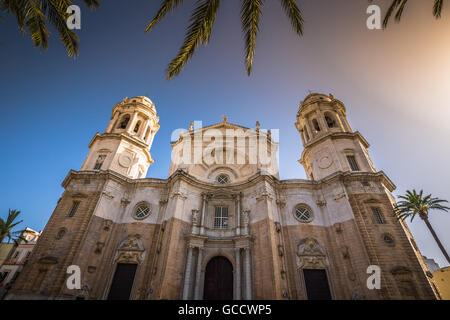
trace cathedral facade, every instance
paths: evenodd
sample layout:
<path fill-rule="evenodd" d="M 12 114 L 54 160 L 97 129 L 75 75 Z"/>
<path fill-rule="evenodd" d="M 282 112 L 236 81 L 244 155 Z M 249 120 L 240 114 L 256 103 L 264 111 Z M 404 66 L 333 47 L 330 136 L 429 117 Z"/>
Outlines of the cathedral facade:
<path fill-rule="evenodd" d="M 394 217 L 395 200 L 391 193 L 396 188 L 384 172 L 376 170 L 367 150 L 370 145 L 359 132 L 353 131 L 347 120 L 345 105 L 331 95 L 311 94 L 300 103 L 295 124 L 304 147 L 300 161 L 309 179 L 280 180 L 276 155 L 279 146 L 270 132 L 259 128 L 251 129 L 229 123 L 225 117 L 220 123 L 199 129 L 193 124 L 172 143 L 173 155 L 167 179 L 144 178 L 153 160 L 149 150 L 160 126 L 155 106 L 147 97 L 126 98 L 114 107 L 110 123 L 104 133 L 97 133 L 89 144 L 90 151 L 80 171 L 70 171 L 62 184 L 65 190 L 45 228 L 28 262 L 9 293 L 6 299 L 182 299 L 191 300 L 232 299 L 236 300 L 269 299 L 283 300 L 332 299 L 436 299 L 436 291 L 429 279 L 430 274 L 407 226 Z M 72 288 L 67 281 L 75 265 L 81 277 L 80 287 Z M 369 271 L 379 268 L 380 288 L 368 286 Z"/>

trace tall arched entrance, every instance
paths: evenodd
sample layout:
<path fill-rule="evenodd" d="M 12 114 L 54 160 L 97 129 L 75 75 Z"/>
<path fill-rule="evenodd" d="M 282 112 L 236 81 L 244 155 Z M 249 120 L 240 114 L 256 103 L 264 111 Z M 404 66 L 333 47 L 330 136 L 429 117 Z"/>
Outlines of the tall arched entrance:
<path fill-rule="evenodd" d="M 233 300 L 233 267 L 230 261 L 224 257 L 219 256 L 211 259 L 208 263 L 206 267 L 205 273 L 204 288 L 204 300 Z"/>

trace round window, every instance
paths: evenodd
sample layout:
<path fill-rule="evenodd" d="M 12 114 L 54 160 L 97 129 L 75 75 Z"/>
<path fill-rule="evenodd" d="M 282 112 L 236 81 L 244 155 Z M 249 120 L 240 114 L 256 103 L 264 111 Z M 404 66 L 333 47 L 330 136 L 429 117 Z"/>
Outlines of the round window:
<path fill-rule="evenodd" d="M 386 233 L 382 235 L 382 238 L 385 243 L 389 246 L 394 246 L 395 244 L 395 240 L 391 234 L 387 233 Z"/>
<path fill-rule="evenodd" d="M 297 219 L 298 220 L 303 223 L 308 223 L 312 221 L 313 220 L 313 216 L 312 212 L 308 207 L 301 205 L 299 206 L 297 206 L 295 210 L 295 216 Z"/>
<path fill-rule="evenodd" d="M 225 175 L 219 175 L 217 178 L 217 182 L 220 184 L 225 184 L 229 183 L 229 177 Z"/>
<path fill-rule="evenodd" d="M 151 212 L 150 211 L 150 207 L 147 205 L 139 205 L 135 211 L 134 214 L 134 218 L 139 220 L 144 219 L 149 216 Z"/>

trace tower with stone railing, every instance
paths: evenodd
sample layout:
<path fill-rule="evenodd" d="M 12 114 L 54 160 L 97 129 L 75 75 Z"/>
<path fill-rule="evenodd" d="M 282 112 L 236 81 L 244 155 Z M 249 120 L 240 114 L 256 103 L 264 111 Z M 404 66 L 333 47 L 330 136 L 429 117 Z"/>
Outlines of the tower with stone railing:
<path fill-rule="evenodd" d="M 154 137 L 160 126 L 155 106 L 147 97 L 139 96 L 130 99 L 126 98 L 121 102 L 115 105 L 113 109 L 111 120 L 104 133 L 97 133 L 89 144 L 90 151 L 80 171 L 103 170 L 109 170 L 115 172 L 132 179 L 136 179 L 145 178 L 148 168 L 154 161 L 151 156 L 150 150 Z"/>
<path fill-rule="evenodd" d="M 300 105 L 297 115 L 296 127 L 300 133 L 304 147 L 300 162 L 304 166 L 308 179 L 313 180 L 320 180 L 334 173 L 351 171 L 356 172 L 377 172 L 367 151 L 369 144 L 359 132 L 354 132 L 348 122 L 346 116 L 346 109 L 343 103 L 336 99 L 332 95 L 314 94 L 310 94 Z"/>

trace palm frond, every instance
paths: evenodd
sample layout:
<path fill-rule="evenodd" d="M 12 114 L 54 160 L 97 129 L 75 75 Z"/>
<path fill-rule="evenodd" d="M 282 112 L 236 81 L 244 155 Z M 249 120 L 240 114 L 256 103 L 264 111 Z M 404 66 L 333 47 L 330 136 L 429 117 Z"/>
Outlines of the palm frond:
<path fill-rule="evenodd" d="M 166 70 L 167 74 L 167 79 L 170 79 L 179 74 L 187 62 L 191 59 L 199 45 L 200 44 L 207 44 L 208 40 L 209 40 L 212 29 L 220 3 L 220 0 L 197 0 L 198 5 L 192 14 L 190 20 L 191 23 L 185 36 L 184 42 L 177 55 L 169 64 Z"/>
<path fill-rule="evenodd" d="M 83 1 L 88 8 L 92 9 L 99 8 L 100 6 L 100 2 L 97 0 L 83 0 Z"/>
<path fill-rule="evenodd" d="M 257 34 L 259 30 L 259 21 L 261 16 L 262 6 L 263 5 L 261 0 L 242 0 L 241 17 L 242 25 L 242 29 L 245 36 L 246 64 L 247 74 L 250 75 L 252 71 L 256 41 Z"/>
<path fill-rule="evenodd" d="M 11 233 L 13 228 L 17 225 L 21 223 L 23 221 L 14 222 L 20 213 L 21 212 L 17 210 L 13 210 L 9 209 L 7 218 L 6 219 L 0 218 L 0 241 L 2 241 L 5 237 L 8 238 L 8 242 L 12 239 L 12 235 Z"/>
<path fill-rule="evenodd" d="M 441 16 L 443 5 L 443 0 L 435 0 L 433 8 L 433 14 L 437 19 L 440 18 L 441 18 Z"/>
<path fill-rule="evenodd" d="M 68 18 L 67 9 L 71 4 L 71 0 L 49 0 L 48 19 L 52 24 L 58 32 L 61 41 L 65 47 L 67 52 L 68 56 L 78 56 L 78 45 L 79 39 L 75 32 L 67 27 L 66 19 Z"/>
<path fill-rule="evenodd" d="M 156 15 L 153 19 L 148 25 L 145 30 L 145 32 L 148 32 L 169 13 L 177 8 L 177 7 L 183 3 L 183 0 L 164 0 L 163 4 L 162 5 Z"/>
<path fill-rule="evenodd" d="M 398 196 L 403 200 L 398 202 L 394 209 L 396 215 L 401 221 L 409 217 L 410 217 L 412 222 L 418 214 L 422 219 L 428 219 L 429 211 L 434 210 L 448 211 L 450 208 L 443 205 L 444 203 L 448 203 L 448 201 L 434 197 L 430 194 L 424 196 L 423 189 L 417 194 L 416 190 L 410 191 L 408 190 L 405 195 Z"/>
<path fill-rule="evenodd" d="M 295 0 L 281 0 L 281 4 L 286 13 L 290 20 L 293 28 L 296 32 L 297 34 L 302 35 L 303 35 L 303 23 L 304 21 L 300 10 Z"/>
<path fill-rule="evenodd" d="M 393 0 L 392 4 L 391 4 L 386 13 L 383 23 L 383 27 L 386 28 L 390 19 L 392 15 L 399 6 L 403 4 L 403 8 L 408 0 Z M 401 19 L 401 13 L 400 15 L 396 15 L 396 19 Z"/>

